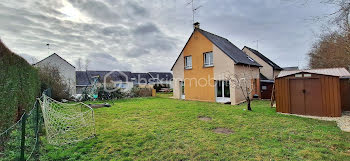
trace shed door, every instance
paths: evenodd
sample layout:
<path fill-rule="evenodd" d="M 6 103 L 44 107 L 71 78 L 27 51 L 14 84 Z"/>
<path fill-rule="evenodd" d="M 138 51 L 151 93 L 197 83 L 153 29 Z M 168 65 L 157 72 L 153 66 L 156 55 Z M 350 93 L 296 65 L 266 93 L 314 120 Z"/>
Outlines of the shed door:
<path fill-rule="evenodd" d="M 309 115 L 322 116 L 322 98 L 321 83 L 319 79 L 293 79 L 295 80 L 290 80 L 290 94 L 291 100 L 290 101 L 291 107 L 290 108 L 291 113 L 296 114 Z"/>
<path fill-rule="evenodd" d="M 290 96 L 291 98 L 290 102 L 291 106 L 290 112 L 294 114 L 305 114 L 305 99 L 303 91 L 304 89 L 304 83 L 302 79 L 294 79 L 290 80 Z"/>
<path fill-rule="evenodd" d="M 305 100 L 306 114 L 309 115 L 323 116 L 322 109 L 322 98 L 321 83 L 319 79 L 306 79 L 304 80 L 305 96 Z"/>

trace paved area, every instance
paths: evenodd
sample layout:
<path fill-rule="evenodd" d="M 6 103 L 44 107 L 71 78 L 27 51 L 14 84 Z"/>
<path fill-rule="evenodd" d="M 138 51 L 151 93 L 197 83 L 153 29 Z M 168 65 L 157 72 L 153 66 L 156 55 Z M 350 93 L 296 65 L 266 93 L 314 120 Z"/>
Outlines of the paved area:
<path fill-rule="evenodd" d="M 307 118 L 311 118 L 316 119 L 330 121 L 336 121 L 339 128 L 343 131 L 350 132 L 350 111 L 347 111 L 343 113 L 341 117 L 326 117 L 310 116 L 303 115 L 291 114 L 286 114 L 289 115 L 293 115 Z"/>

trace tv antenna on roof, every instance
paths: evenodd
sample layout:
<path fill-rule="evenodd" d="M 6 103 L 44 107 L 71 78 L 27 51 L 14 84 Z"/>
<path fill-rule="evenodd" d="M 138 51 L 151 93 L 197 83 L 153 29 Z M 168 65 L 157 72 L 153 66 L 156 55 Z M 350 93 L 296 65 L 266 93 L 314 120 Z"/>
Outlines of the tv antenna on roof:
<path fill-rule="evenodd" d="M 189 0 L 191 1 L 187 3 L 187 5 L 191 5 L 192 7 L 192 23 L 193 25 L 195 20 L 194 19 L 195 14 L 198 9 L 202 7 L 202 5 L 195 7 L 194 2 L 196 0 Z"/>
<path fill-rule="evenodd" d="M 46 45 L 48 49 L 48 55 L 49 53 L 49 48 L 50 50 L 49 45 L 51 44 L 47 43 Z"/>

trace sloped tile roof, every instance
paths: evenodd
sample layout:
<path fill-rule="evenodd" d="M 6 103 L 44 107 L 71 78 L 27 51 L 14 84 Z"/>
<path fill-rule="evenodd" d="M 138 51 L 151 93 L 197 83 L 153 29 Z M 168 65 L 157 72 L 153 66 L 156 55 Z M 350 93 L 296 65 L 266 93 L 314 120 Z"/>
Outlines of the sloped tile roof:
<path fill-rule="evenodd" d="M 233 44 L 228 40 L 227 39 L 211 33 L 201 29 L 195 29 L 197 30 L 201 33 L 207 38 L 215 45 L 221 50 L 237 64 L 243 64 L 248 65 L 261 67 L 261 65 L 254 60 L 250 58 L 241 50 Z"/>
<path fill-rule="evenodd" d="M 99 76 L 99 82 L 103 83 L 104 79 L 104 78 L 107 74 L 111 72 L 111 71 L 76 71 L 76 85 L 80 85 L 84 86 L 89 85 L 93 82 L 93 77 L 98 76 Z M 114 81 L 131 82 L 133 77 L 132 73 L 129 71 L 113 71 L 114 72 L 110 74 L 111 79 Z"/>
<path fill-rule="evenodd" d="M 254 60 L 248 56 L 241 50 L 233 44 L 228 40 L 227 39 L 209 32 L 198 28 L 195 28 L 190 37 L 182 50 L 176 60 L 171 69 L 171 71 L 174 67 L 181 54 L 187 45 L 194 32 L 197 31 L 204 35 L 205 37 L 221 50 L 230 58 L 237 64 L 241 64 L 254 66 L 261 67 L 261 65 L 259 64 Z"/>
<path fill-rule="evenodd" d="M 173 77 L 172 73 L 166 72 L 149 72 L 149 73 L 152 78 L 156 78 L 160 80 L 166 81 L 170 81 L 174 78 Z"/>
<path fill-rule="evenodd" d="M 257 56 L 267 63 L 272 66 L 274 70 L 283 70 L 283 68 L 282 68 L 272 61 L 258 51 L 249 47 L 246 46 L 242 49 L 246 48 L 252 52 Z"/>

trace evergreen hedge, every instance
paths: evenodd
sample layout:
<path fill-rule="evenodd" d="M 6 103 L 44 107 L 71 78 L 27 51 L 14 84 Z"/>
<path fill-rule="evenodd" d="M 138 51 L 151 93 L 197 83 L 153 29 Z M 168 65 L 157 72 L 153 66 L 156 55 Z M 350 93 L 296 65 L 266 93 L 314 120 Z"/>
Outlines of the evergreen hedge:
<path fill-rule="evenodd" d="M 36 69 L 24 59 L 11 51 L 3 44 L 0 39 L 0 132 L 4 130 L 13 124 L 22 114 L 23 110 L 29 111 L 33 106 L 36 98 L 40 92 L 40 83 L 37 69 Z"/>

